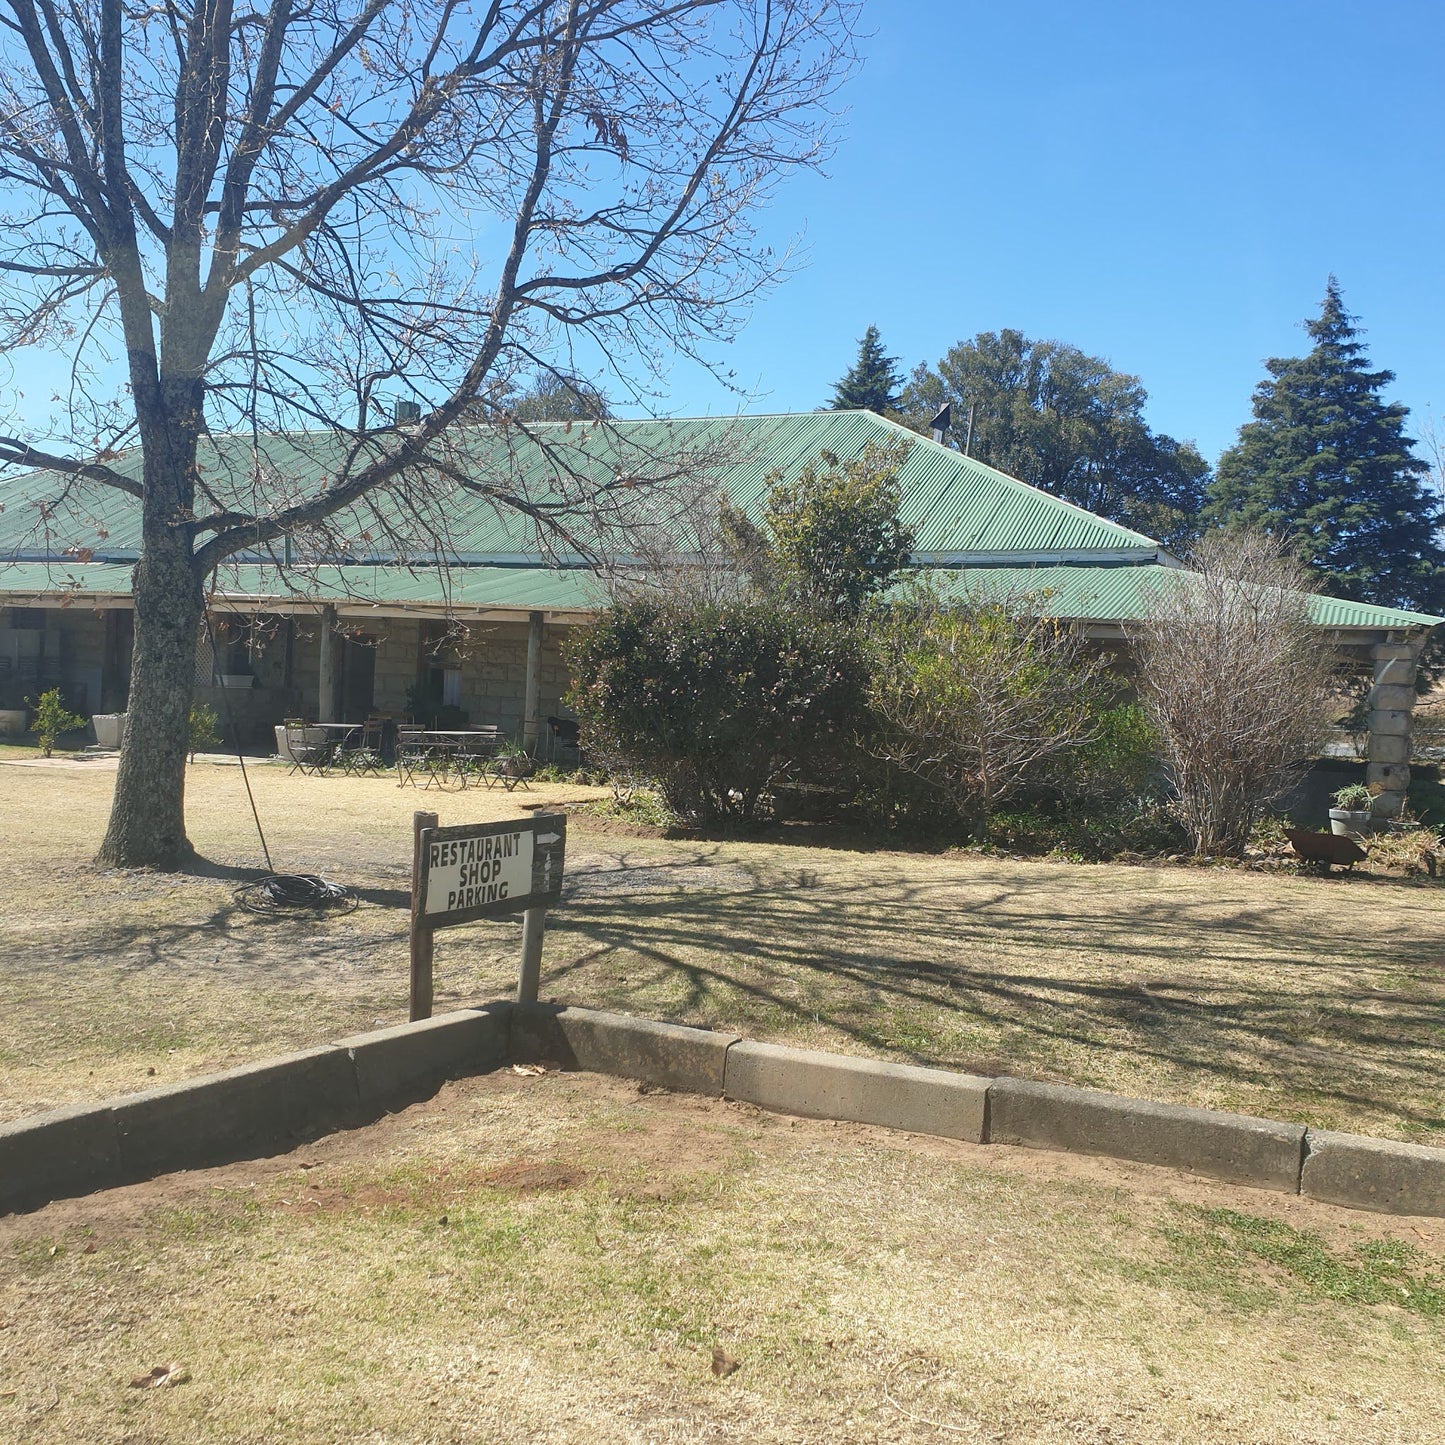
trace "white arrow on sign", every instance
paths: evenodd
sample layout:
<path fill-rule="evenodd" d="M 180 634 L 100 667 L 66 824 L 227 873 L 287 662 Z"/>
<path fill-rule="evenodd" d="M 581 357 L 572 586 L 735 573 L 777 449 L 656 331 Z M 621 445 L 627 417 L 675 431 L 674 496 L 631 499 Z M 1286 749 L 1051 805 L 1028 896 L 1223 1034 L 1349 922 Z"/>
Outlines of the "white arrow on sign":
<path fill-rule="evenodd" d="M 536 834 L 536 842 L 541 845 L 545 845 L 557 843 L 561 840 L 561 835 L 557 833 Z"/>

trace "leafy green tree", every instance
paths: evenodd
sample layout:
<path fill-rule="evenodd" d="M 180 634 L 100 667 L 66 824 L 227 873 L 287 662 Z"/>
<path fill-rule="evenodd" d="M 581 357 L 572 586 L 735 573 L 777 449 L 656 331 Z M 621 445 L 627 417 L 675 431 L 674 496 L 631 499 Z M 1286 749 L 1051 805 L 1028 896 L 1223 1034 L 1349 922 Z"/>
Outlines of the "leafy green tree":
<path fill-rule="evenodd" d="M 1222 456 L 1210 496 L 1212 516 L 1220 522 L 1260 529 L 1289 542 L 1320 576 L 1322 588 L 1335 595 L 1385 605 L 1433 609 L 1445 604 L 1445 556 L 1439 533 L 1445 515 L 1425 484 L 1429 465 L 1411 452 L 1415 442 L 1405 434 L 1406 406 L 1385 401 L 1381 393 L 1395 378 L 1389 370 L 1372 371 L 1353 316 L 1345 310 L 1337 281 L 1330 277 L 1319 318 L 1305 323 L 1315 347 L 1304 357 L 1267 359 L 1269 378 L 1259 384 L 1253 398 L 1254 420 L 1241 428 L 1238 443 Z"/>
<path fill-rule="evenodd" d="M 859 344 L 858 358 L 852 367 L 834 387 L 834 396 L 830 405 L 832 410 L 868 410 L 882 415 L 896 410 L 902 378 L 897 370 L 897 360 L 885 354 L 877 327 L 869 324 Z"/>
<path fill-rule="evenodd" d="M 773 473 L 761 529 L 725 502 L 720 521 L 726 544 L 757 595 L 774 595 L 828 620 L 858 619 L 872 599 L 888 589 L 906 568 L 913 548 L 913 533 L 899 521 L 900 495 L 897 478 L 911 444 L 880 446 L 870 443 L 859 456 L 845 463 L 829 450 L 820 453 L 820 465 L 808 464 L 792 483 Z"/>
<path fill-rule="evenodd" d="M 197 752 L 213 749 L 220 745 L 221 739 L 217 731 L 217 715 L 214 709 L 202 703 L 192 705 L 189 716 L 189 758 L 193 762 Z"/>
<path fill-rule="evenodd" d="M 770 552 L 778 575 L 798 600 L 827 618 L 854 619 L 862 613 L 869 601 L 889 588 L 907 566 L 913 546 L 913 532 L 898 519 L 901 500 L 897 477 L 910 448 L 907 443 L 887 447 L 869 443 L 860 456 L 845 463 L 826 449 L 820 455 L 821 469 L 808 463 L 793 483 L 774 477 L 763 517 L 771 540 Z"/>
<path fill-rule="evenodd" d="M 79 729 L 84 726 L 87 720 L 84 716 L 72 713 L 65 707 L 61 692 L 57 687 L 41 693 L 38 700 L 26 699 L 27 704 L 35 709 L 34 729 L 44 756 L 50 758 L 61 734 Z"/>
<path fill-rule="evenodd" d="M 528 389 L 519 394 L 506 409 L 516 420 L 526 423 L 548 421 L 595 421 L 609 419 L 612 414 L 605 398 L 599 390 L 581 378 L 557 374 L 550 374 L 540 378 Z"/>
<path fill-rule="evenodd" d="M 944 402 L 951 404 L 953 422 L 950 443 L 990 466 L 1178 549 L 1195 535 L 1209 466 L 1193 444 L 1151 431 L 1142 414 L 1148 395 L 1137 377 L 1116 371 L 1105 360 L 1058 341 L 1032 341 L 1015 329 L 981 333 L 952 347 L 935 368 L 918 366 L 901 396 L 899 405 L 910 425 L 921 432 Z"/>

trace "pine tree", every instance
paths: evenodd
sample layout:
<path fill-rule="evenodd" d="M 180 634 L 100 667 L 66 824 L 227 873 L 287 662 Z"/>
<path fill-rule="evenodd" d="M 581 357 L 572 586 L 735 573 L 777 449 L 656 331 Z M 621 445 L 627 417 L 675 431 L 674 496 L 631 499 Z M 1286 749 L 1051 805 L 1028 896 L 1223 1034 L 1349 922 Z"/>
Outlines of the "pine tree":
<path fill-rule="evenodd" d="M 896 409 L 902 379 L 898 372 L 896 359 L 885 355 L 877 326 L 869 325 L 859 345 L 858 358 L 854 365 L 835 386 L 831 410 L 869 410 L 881 415 Z"/>
<path fill-rule="evenodd" d="M 1331 594 L 1377 604 L 1435 610 L 1445 603 L 1445 554 L 1439 533 L 1445 516 L 1425 482 L 1429 466 L 1412 453 L 1413 440 L 1405 434 L 1406 406 L 1385 401 L 1380 392 L 1395 379 L 1389 370 L 1372 371 L 1353 316 L 1345 310 L 1337 281 L 1331 276 L 1319 318 L 1305 323 L 1315 346 L 1304 358 L 1268 359 L 1269 378 L 1258 385 L 1253 398 L 1254 420 L 1241 428 L 1238 443 L 1223 455 L 1209 497 L 1214 520 L 1260 528 L 1295 544 Z"/>

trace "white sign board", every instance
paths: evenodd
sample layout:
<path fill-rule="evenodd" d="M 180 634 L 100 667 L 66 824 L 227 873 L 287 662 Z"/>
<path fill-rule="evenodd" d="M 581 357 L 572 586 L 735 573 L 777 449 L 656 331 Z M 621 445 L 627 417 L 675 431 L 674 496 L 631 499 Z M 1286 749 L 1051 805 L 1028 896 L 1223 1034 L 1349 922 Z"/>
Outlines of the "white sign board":
<path fill-rule="evenodd" d="M 534 831 L 529 827 L 510 832 L 432 842 L 427 845 L 427 877 L 426 914 L 455 913 L 526 896 L 532 892 L 534 843 Z"/>
<path fill-rule="evenodd" d="M 417 837 L 419 908 L 414 902 L 414 919 L 428 929 L 554 904 L 560 896 L 565 850 L 565 816 L 540 814 L 510 822 L 422 828 Z"/>

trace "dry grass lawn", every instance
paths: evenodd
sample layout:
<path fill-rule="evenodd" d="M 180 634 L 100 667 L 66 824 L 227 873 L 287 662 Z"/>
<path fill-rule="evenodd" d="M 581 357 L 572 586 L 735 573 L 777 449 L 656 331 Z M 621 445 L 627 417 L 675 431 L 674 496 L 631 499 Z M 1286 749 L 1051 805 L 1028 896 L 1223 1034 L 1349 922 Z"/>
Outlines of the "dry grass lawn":
<path fill-rule="evenodd" d="M 1294 877 L 1236 870 L 1097 866 L 624 836 L 579 816 L 569 826 L 568 893 L 551 920 L 544 964 L 543 997 L 735 1029 L 750 1036 L 974 1069 L 1074 1081 L 1162 1100 L 1236 1109 L 1424 1142 L 1445 1142 L 1445 886 L 1427 881 Z M 260 862 L 237 767 L 200 762 L 190 770 L 190 828 L 210 870 L 178 877 L 97 871 L 89 863 L 102 831 L 114 775 L 95 765 L 0 767 L 0 1119 L 178 1077 L 404 1018 L 411 811 L 427 806 L 449 823 L 509 815 L 520 805 L 597 796 L 575 786 L 454 794 L 398 789 L 390 779 L 305 778 L 271 765 L 255 770 L 255 789 L 278 869 L 320 872 L 359 889 L 363 907 L 346 919 L 261 920 L 236 909 L 231 889 Z M 509 921 L 457 929 L 437 939 L 439 1009 L 511 990 L 520 926 Z"/>
<path fill-rule="evenodd" d="M 1390 1220 L 1117 1164 L 803 1122 L 579 1075 L 525 1079 L 508 1072 L 462 1083 L 374 1128 L 335 1136 L 278 1159 L 165 1179 L 0 1221 L 0 1438 L 17 1442 L 468 1442 L 991 1442 L 1088 1445 L 1423 1445 L 1445 1439 L 1445 1280 L 1441 1221 Z M 130 1380 L 173 1363 L 189 1377 L 173 1388 L 132 1389 Z"/>

